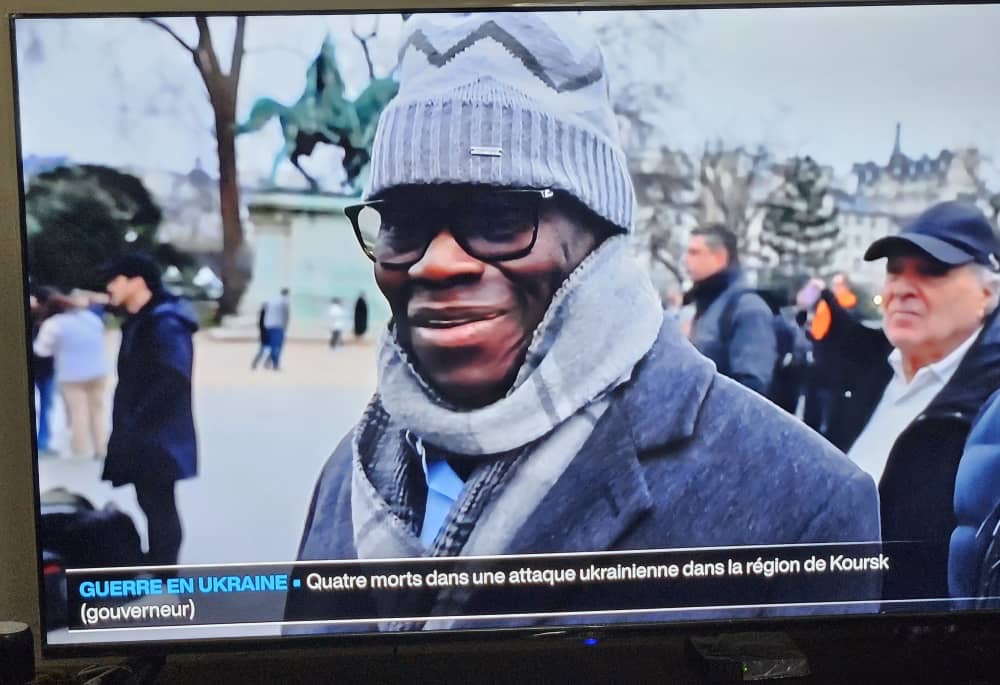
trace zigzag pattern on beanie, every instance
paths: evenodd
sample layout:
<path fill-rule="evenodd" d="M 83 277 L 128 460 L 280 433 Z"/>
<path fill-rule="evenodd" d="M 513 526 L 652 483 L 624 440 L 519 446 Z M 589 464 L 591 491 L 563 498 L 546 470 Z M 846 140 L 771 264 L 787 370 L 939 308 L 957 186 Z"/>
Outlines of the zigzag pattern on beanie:
<path fill-rule="evenodd" d="M 442 53 L 437 50 L 422 30 L 418 29 L 409 36 L 399 51 L 400 61 L 404 56 L 407 49 L 411 47 L 425 54 L 429 63 L 433 66 L 440 67 L 477 42 L 484 39 L 492 39 L 504 46 L 509 52 L 520 60 L 528 70 L 549 87 L 558 92 L 577 90 L 600 80 L 604 75 L 602 66 L 598 64 L 585 73 L 565 79 L 562 83 L 556 83 L 546 68 L 530 50 L 516 37 L 502 27 L 495 20 L 488 20 Z"/>
<path fill-rule="evenodd" d="M 594 38 L 567 13 L 510 12 L 416 15 L 408 21 L 400 53 L 401 90 L 380 116 L 366 197 L 372 198 L 395 186 L 458 183 L 518 187 L 548 187 L 569 192 L 596 213 L 624 231 L 631 230 L 636 199 L 620 144 L 601 51 Z"/>

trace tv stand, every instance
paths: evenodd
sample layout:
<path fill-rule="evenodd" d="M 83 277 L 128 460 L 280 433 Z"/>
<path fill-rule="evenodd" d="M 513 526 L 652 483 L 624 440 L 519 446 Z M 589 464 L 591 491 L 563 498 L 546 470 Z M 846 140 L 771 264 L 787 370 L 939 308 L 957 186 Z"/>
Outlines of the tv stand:
<path fill-rule="evenodd" d="M 166 660 L 163 655 L 157 656 L 130 657 L 118 663 L 93 665 L 82 669 L 75 675 L 77 679 L 90 685 L 147 685 L 154 683 Z"/>
<path fill-rule="evenodd" d="M 774 631 L 723 633 L 718 635 L 690 636 L 685 641 L 685 656 L 698 667 L 707 682 L 726 683 L 803 677 L 810 674 L 808 659 L 787 633 Z"/>

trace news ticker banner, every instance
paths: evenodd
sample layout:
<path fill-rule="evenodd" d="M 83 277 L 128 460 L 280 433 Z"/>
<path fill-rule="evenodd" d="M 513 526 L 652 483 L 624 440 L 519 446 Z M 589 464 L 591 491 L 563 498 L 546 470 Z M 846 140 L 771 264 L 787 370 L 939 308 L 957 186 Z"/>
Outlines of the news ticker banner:
<path fill-rule="evenodd" d="M 884 575 L 892 569 L 892 558 L 877 543 L 807 545 L 485 557 L 420 558 L 370 561 L 333 561 L 157 568 L 67 570 L 68 625 L 71 630 L 261 623 L 322 622 L 352 624 L 388 621 L 440 620 L 449 616 L 486 617 L 722 607 L 743 607 L 876 601 Z"/>

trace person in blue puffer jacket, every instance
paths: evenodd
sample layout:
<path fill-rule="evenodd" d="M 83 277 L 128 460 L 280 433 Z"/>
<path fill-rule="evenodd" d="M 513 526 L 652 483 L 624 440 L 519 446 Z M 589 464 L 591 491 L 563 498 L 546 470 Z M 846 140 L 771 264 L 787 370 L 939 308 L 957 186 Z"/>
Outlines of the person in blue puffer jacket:
<path fill-rule="evenodd" d="M 997 532 L 1000 527 L 1000 391 L 996 391 L 986 403 L 975 420 L 960 461 L 956 477 L 954 503 L 957 525 L 951 536 L 948 569 L 949 594 L 965 605 L 982 607 L 991 603 L 986 598 L 1000 594 L 1000 537 Z M 992 604 L 1000 604 L 995 598 Z"/>

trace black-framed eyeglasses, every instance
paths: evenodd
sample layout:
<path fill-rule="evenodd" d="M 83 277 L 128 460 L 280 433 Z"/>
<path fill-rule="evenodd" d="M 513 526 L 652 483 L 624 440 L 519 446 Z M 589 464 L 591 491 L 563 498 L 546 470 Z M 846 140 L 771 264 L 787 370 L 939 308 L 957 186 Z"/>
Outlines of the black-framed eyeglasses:
<path fill-rule="evenodd" d="M 351 222 L 356 236 L 365 254 L 372 260 L 390 268 L 407 268 L 420 260 L 434 237 L 443 230 L 449 230 L 456 241 L 469 255 L 482 261 L 496 262 L 520 258 L 530 253 L 536 241 L 542 202 L 554 197 L 554 190 L 546 189 L 501 189 L 471 192 L 466 196 L 446 206 L 425 206 L 414 196 L 376 200 L 346 207 L 344 211 Z"/>

